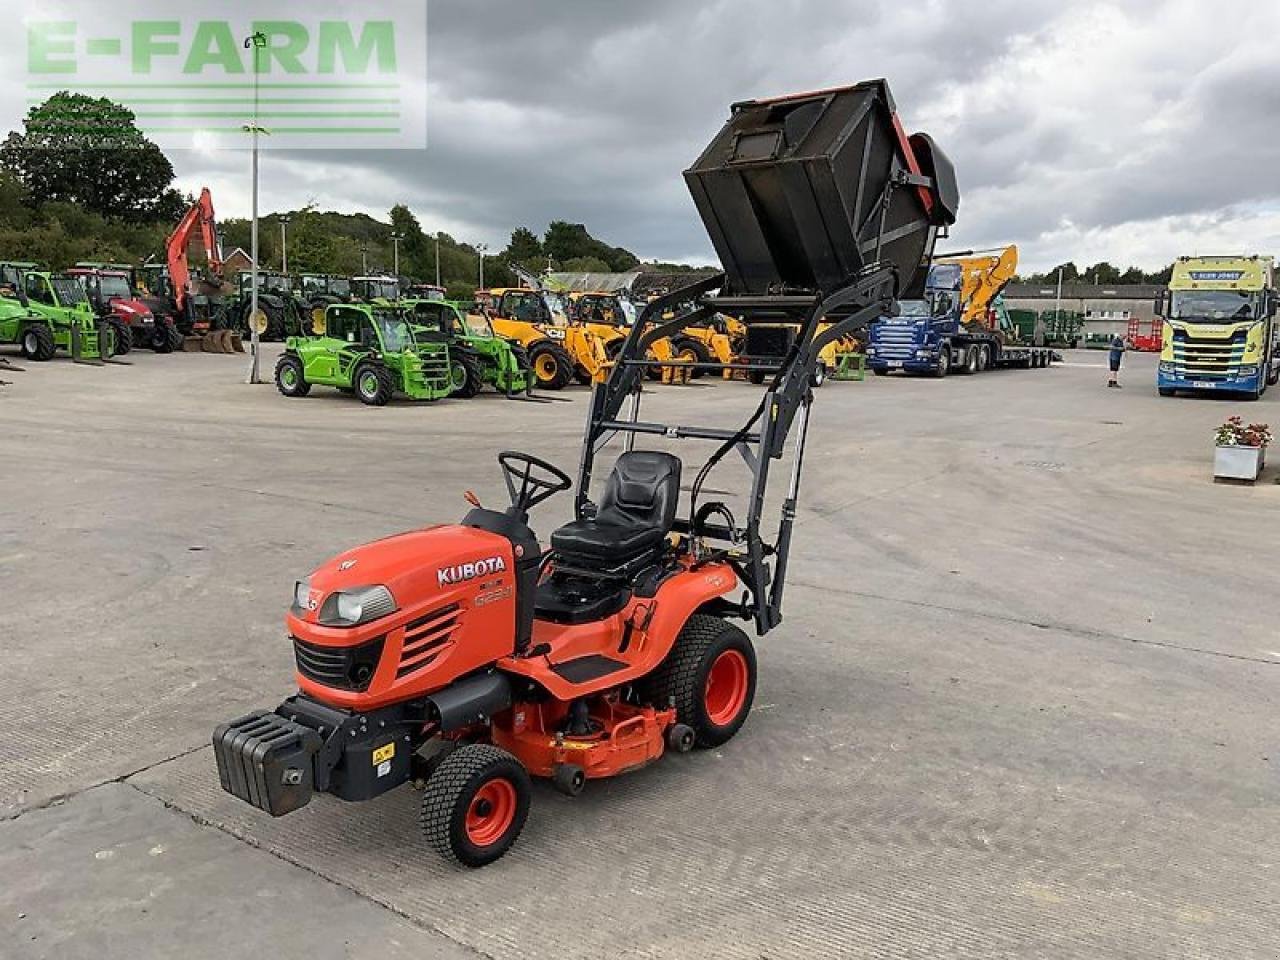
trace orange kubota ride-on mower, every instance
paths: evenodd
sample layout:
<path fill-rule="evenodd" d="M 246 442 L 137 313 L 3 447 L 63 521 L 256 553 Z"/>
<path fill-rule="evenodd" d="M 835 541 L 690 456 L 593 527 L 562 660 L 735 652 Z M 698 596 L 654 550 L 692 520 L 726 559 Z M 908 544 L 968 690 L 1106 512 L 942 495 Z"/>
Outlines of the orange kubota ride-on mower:
<path fill-rule="evenodd" d="M 957 198 L 951 165 L 925 136 L 905 137 L 883 80 L 837 90 L 735 105 L 728 123 L 685 176 L 726 271 L 652 302 L 640 313 L 607 377 L 593 392 L 576 492 L 576 519 L 552 533 L 546 552 L 529 524 L 530 511 L 573 481 L 554 465 L 522 452 L 498 455 L 512 503 L 503 511 L 474 504 L 461 523 L 420 529 L 343 552 L 298 582 L 286 623 L 293 643 L 299 691 L 274 710 L 253 713 L 216 729 L 213 744 L 223 788 L 276 817 L 299 809 L 319 791 L 362 801 L 412 781 L 422 785 L 421 826 L 431 847 L 473 868 L 494 861 L 510 848 L 527 820 L 533 775 L 575 795 L 589 781 L 637 769 L 672 751 L 721 745 L 736 734 L 750 711 L 757 680 L 753 642 L 733 620 L 753 622 L 758 637 L 779 625 L 815 370 L 824 345 L 886 313 L 916 277 L 939 230 L 953 221 Z M 737 430 L 641 420 L 642 385 L 652 344 L 718 313 L 744 317 L 744 322 L 795 322 L 799 331 L 747 422 Z M 740 455 L 750 477 L 741 524 L 727 505 L 701 496 L 708 473 L 729 454 Z M 670 452 L 636 448 L 645 437 L 714 442 L 712 455 L 694 472 Z M 624 443 L 597 501 L 590 499 L 596 458 L 614 438 Z M 766 498 L 771 464 L 787 455 L 791 432 L 790 479 L 780 505 Z M 780 508 L 776 529 L 766 532 L 766 503 Z"/>

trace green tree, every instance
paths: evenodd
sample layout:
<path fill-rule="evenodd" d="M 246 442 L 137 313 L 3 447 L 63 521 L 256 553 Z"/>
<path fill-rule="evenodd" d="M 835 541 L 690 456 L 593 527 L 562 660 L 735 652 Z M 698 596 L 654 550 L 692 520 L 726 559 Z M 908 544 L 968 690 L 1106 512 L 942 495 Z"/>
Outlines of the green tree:
<path fill-rule="evenodd" d="M 428 239 L 415 215 L 404 204 L 399 204 L 390 209 L 390 219 L 393 230 L 401 234 L 404 238 L 400 243 L 401 257 L 401 273 L 420 278 L 434 275 L 434 264 Z"/>
<path fill-rule="evenodd" d="M 543 245 L 544 254 L 561 263 L 580 258 L 595 258 L 606 262 L 610 271 L 620 272 L 634 269 L 639 263 L 638 258 L 625 249 L 608 245 L 591 236 L 583 224 L 573 224 L 563 221 L 552 221 L 548 226 Z"/>
<path fill-rule="evenodd" d="M 510 261 L 523 264 L 529 261 L 541 260 L 545 256 L 542 244 L 534 233 L 524 226 L 515 229 L 512 233 L 505 253 Z"/>
<path fill-rule="evenodd" d="M 144 222 L 172 209 L 171 185 L 175 175 L 171 164 L 159 147 L 140 133 L 131 110 L 104 98 L 61 92 L 29 111 L 24 121 L 24 132 L 11 132 L 0 149 L 0 164 L 20 180 L 34 204 L 58 201 L 75 203 L 96 214 Z"/>

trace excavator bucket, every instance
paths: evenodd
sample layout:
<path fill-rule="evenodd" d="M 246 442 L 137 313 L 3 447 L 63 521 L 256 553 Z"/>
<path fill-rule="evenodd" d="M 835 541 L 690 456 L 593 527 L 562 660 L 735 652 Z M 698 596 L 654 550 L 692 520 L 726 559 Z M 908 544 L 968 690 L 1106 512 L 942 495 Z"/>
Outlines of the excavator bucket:
<path fill-rule="evenodd" d="M 205 334 L 185 337 L 183 343 L 183 351 L 188 352 L 198 352 L 228 354 L 245 352 L 241 335 L 235 332 L 227 330 L 217 330 Z"/>

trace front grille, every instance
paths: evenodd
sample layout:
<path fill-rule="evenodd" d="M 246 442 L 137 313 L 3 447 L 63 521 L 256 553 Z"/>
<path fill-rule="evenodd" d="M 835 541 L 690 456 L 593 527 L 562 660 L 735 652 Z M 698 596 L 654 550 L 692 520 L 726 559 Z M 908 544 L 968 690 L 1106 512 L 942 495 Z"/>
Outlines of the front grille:
<path fill-rule="evenodd" d="M 1175 329 L 1172 342 L 1174 370 L 1177 374 L 1207 380 L 1234 377 L 1239 373 L 1248 338 L 1248 330 L 1237 330 L 1228 338 L 1197 337 L 1182 329 Z"/>
<path fill-rule="evenodd" d="M 873 330 L 872 342 L 876 349 L 876 359 L 914 359 L 917 347 L 917 332 L 914 324 L 897 324 L 881 322 Z"/>
<path fill-rule="evenodd" d="M 426 666 L 436 659 L 450 641 L 461 622 L 461 604 L 453 603 L 437 609 L 407 624 L 397 675 L 398 679 Z"/>
<path fill-rule="evenodd" d="M 379 662 L 385 638 L 379 637 L 362 645 L 351 647 L 334 647 L 312 644 L 293 637 L 295 656 L 298 672 L 309 680 L 334 688 L 359 692 L 367 689 Z"/>

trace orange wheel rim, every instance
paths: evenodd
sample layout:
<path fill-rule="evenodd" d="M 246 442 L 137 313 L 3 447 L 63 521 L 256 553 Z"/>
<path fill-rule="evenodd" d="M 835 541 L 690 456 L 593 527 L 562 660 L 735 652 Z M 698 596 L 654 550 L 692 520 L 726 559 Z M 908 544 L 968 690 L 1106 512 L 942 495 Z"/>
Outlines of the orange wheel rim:
<path fill-rule="evenodd" d="M 514 821 L 517 807 L 517 794 L 514 786 L 509 780 L 500 778 L 484 784 L 472 799 L 467 811 L 465 827 L 468 840 L 473 844 L 480 847 L 492 845 L 504 836 Z"/>
<path fill-rule="evenodd" d="M 715 726 L 726 726 L 736 719 L 745 705 L 749 683 L 749 667 L 745 656 L 739 650 L 726 650 L 719 655 L 713 663 L 708 674 L 704 694 L 704 704 L 708 718 Z"/>

